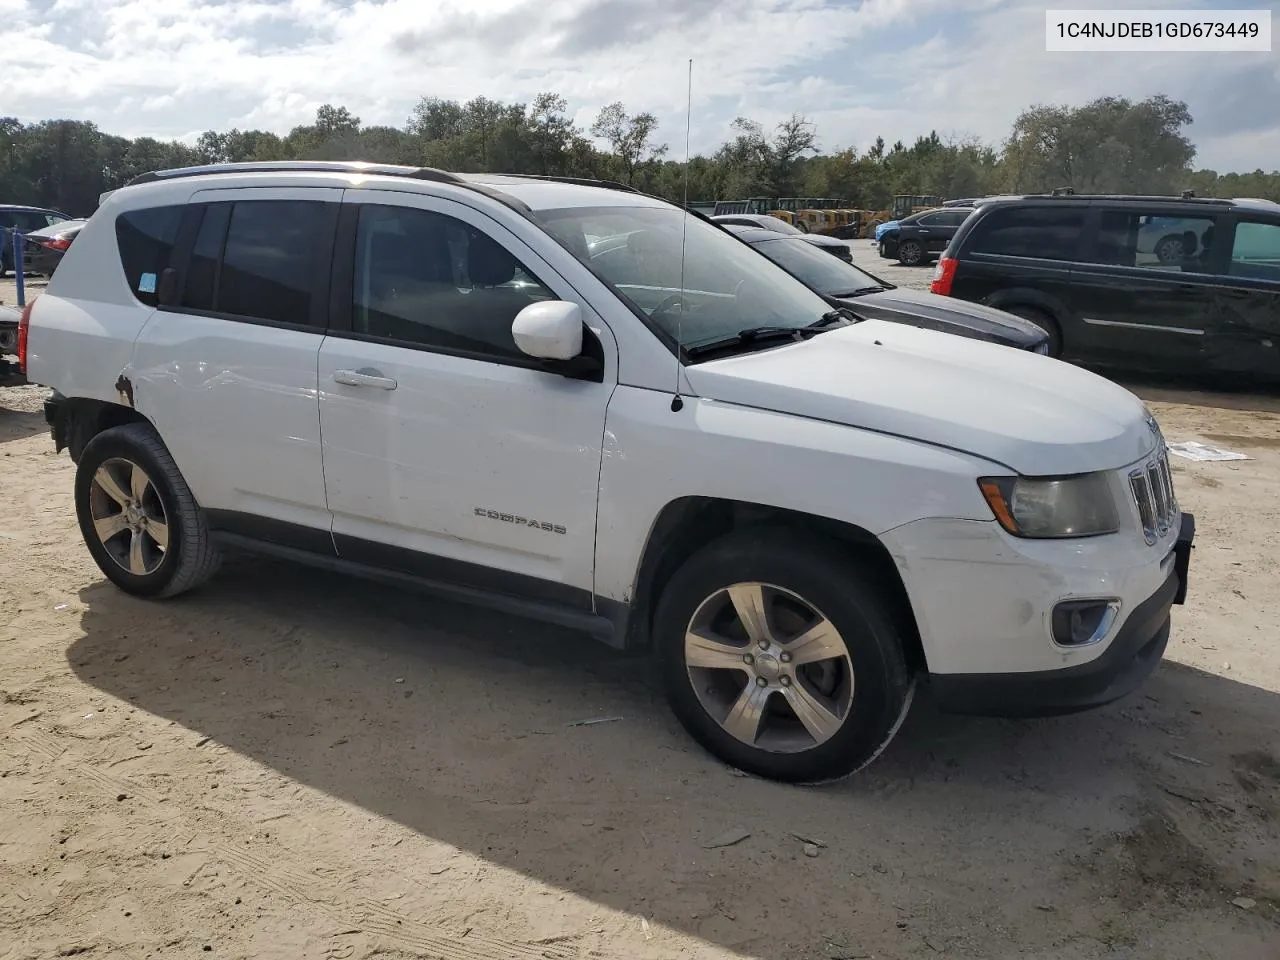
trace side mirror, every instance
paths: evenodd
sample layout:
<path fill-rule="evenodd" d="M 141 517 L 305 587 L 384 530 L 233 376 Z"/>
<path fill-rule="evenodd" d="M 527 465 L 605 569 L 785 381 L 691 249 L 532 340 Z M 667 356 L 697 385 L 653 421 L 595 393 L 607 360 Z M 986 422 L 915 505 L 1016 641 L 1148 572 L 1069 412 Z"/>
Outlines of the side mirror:
<path fill-rule="evenodd" d="M 583 318 L 581 308 L 575 303 L 564 301 L 541 301 L 523 308 L 515 317 L 512 326 L 513 339 L 519 350 L 527 355 L 541 360 L 566 361 L 579 357 L 583 348 Z"/>

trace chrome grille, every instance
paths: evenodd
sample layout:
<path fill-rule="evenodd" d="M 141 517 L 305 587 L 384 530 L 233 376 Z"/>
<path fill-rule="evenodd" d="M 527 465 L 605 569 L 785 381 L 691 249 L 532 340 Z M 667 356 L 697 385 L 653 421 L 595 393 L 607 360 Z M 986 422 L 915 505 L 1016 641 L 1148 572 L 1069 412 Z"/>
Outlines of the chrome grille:
<path fill-rule="evenodd" d="M 1129 473 L 1129 482 L 1147 542 L 1152 544 L 1168 533 L 1178 516 L 1179 510 L 1173 486 L 1167 451 L 1162 445 L 1154 459 Z"/>

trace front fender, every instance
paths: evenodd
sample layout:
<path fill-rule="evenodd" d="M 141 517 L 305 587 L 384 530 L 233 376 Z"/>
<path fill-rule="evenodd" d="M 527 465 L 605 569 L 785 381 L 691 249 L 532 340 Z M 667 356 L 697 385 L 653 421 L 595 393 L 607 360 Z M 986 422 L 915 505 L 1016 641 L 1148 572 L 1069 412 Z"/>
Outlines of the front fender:
<path fill-rule="evenodd" d="M 920 442 L 843 425 L 699 398 L 686 398 L 681 411 L 671 411 L 671 394 L 620 386 L 611 399 L 606 419 L 597 528 L 595 594 L 624 603 L 631 601 L 641 559 L 654 522 L 670 502 L 691 497 L 730 500 L 814 515 L 858 526 L 874 536 L 918 519 L 938 517 L 988 521 L 992 518 L 974 479 L 998 467 L 980 458 Z"/>

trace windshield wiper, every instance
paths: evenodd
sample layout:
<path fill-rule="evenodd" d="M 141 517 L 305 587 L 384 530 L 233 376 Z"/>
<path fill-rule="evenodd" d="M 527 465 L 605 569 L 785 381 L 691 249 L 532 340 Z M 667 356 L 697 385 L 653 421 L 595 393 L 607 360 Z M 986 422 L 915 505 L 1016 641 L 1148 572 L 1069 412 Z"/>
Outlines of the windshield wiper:
<path fill-rule="evenodd" d="M 879 285 L 870 285 L 868 286 L 860 287 L 850 291 L 830 294 L 830 296 L 840 299 L 857 296 L 873 292 L 879 292 L 887 289 Z"/>
<path fill-rule="evenodd" d="M 747 346 L 774 341 L 786 341 L 799 342 L 836 325 L 844 325 L 851 322 L 851 316 L 842 310 L 833 310 L 824 314 L 814 323 L 800 328 L 774 325 L 765 325 L 743 329 L 731 336 L 686 347 L 686 355 L 691 358 L 740 346 Z"/>
<path fill-rule="evenodd" d="M 812 328 L 801 328 L 777 326 L 759 326 L 742 330 L 737 334 L 707 342 L 686 347 L 686 355 L 691 358 L 740 346 L 749 346 L 764 342 L 784 340 L 797 342 L 816 331 Z"/>
<path fill-rule="evenodd" d="M 818 320 L 804 328 L 809 331 L 821 331 L 839 325 L 847 324 L 859 320 L 852 312 L 845 308 L 838 308 L 824 313 Z"/>

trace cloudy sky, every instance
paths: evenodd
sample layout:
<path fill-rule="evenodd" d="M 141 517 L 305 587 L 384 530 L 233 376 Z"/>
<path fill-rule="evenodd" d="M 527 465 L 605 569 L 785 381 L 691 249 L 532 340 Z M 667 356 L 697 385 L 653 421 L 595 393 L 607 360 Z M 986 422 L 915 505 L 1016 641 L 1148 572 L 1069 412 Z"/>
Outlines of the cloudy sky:
<path fill-rule="evenodd" d="M 566 95 L 579 122 L 587 126 L 601 104 L 620 98 L 631 111 L 653 111 L 674 157 L 683 154 L 687 60 L 694 57 L 693 148 L 710 149 L 727 137 L 729 121 L 742 114 L 770 124 L 796 111 L 813 118 L 822 147 L 865 146 L 877 137 L 909 140 L 930 130 L 1000 139 L 1019 110 L 1039 101 L 1078 104 L 1103 94 L 1140 98 L 1162 91 L 1190 104 L 1199 165 L 1224 170 L 1280 169 L 1280 53 L 1045 53 L 1045 8 L 1108 7 L 1094 0 L 1048 3 L 1012 0 L 314 0 L 0 0 L 4 47 L 0 112 L 28 122 L 52 118 L 91 119 L 107 132 L 192 140 L 204 128 L 266 128 L 282 133 L 311 119 L 320 103 L 344 104 L 367 123 L 402 125 L 418 97 L 528 99 L 543 89 Z M 1270 9 L 1279 24 L 1280 0 L 1200 0 L 1196 2 L 1127 0 L 1125 7 Z"/>

